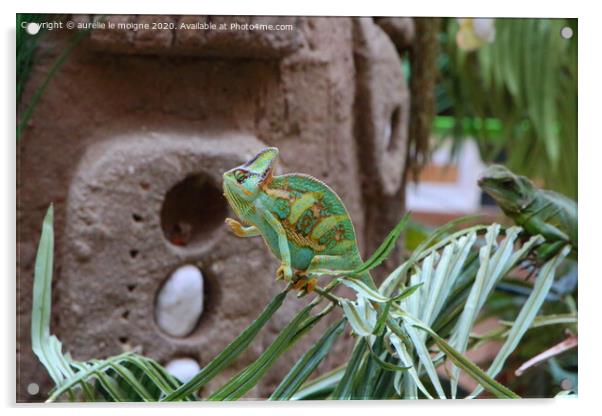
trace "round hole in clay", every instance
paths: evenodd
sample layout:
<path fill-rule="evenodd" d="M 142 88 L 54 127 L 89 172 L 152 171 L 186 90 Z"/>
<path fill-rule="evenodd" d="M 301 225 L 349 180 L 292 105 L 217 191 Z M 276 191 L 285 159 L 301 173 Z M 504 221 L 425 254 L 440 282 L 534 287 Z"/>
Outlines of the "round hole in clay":
<path fill-rule="evenodd" d="M 391 152 L 396 150 L 398 145 L 399 131 L 400 126 L 401 108 L 398 104 L 393 110 L 389 119 L 389 123 L 385 127 L 385 140 L 387 151 Z"/>
<path fill-rule="evenodd" d="M 161 210 L 161 223 L 164 236 L 172 245 L 185 246 L 205 241 L 210 238 L 213 231 L 222 225 L 227 213 L 227 207 L 220 188 L 216 186 L 205 177 L 201 175 L 194 175 L 186 178 L 171 188 L 166 194 Z"/>

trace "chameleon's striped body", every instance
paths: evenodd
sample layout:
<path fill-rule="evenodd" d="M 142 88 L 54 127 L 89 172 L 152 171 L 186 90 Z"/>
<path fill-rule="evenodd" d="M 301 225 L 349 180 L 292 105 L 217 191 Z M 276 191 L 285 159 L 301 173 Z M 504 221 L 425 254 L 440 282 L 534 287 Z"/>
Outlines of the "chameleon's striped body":
<path fill-rule="evenodd" d="M 344 205 L 336 194 L 322 182 L 308 175 L 290 174 L 275 177 L 263 190 L 258 199 L 259 203 L 269 211 L 274 214 L 285 230 L 291 253 L 292 268 L 305 270 L 309 267 L 311 260 L 316 254 L 325 255 L 346 256 L 353 264 L 359 261 L 355 232 Z M 277 241 L 277 237 L 274 232 L 263 220 L 259 220 L 256 224 L 266 239 L 267 244 L 275 255 L 280 258 Z"/>
<path fill-rule="evenodd" d="M 278 273 L 286 279 L 309 276 L 317 270 L 350 270 L 361 264 L 361 258 L 357 246 L 355 231 L 348 213 L 341 200 L 332 189 L 322 182 L 308 175 L 300 174 L 288 174 L 280 176 L 272 176 L 272 165 L 278 150 L 270 147 L 245 164 L 224 174 L 224 188 L 225 194 L 235 212 L 246 227 L 230 218 L 226 221 L 236 235 L 243 237 L 261 235 L 272 252 L 282 263 Z"/>

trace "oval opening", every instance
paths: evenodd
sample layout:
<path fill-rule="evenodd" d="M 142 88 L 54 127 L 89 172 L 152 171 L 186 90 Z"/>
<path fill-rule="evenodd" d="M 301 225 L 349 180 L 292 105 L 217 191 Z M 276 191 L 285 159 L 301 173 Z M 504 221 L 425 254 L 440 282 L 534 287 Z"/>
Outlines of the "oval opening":
<path fill-rule="evenodd" d="M 209 179 L 202 175 L 192 175 L 173 186 L 166 194 L 161 210 L 161 224 L 164 236 L 172 244 L 178 246 L 187 246 L 198 243 L 209 238 L 212 232 L 222 225 L 227 214 L 226 200 L 223 198 L 221 189 L 214 185 Z"/>

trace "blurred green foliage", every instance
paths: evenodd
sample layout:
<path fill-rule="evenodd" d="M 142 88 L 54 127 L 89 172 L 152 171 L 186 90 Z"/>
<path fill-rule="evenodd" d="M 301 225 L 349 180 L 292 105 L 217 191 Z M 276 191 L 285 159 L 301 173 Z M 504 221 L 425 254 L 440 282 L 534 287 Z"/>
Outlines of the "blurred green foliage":
<path fill-rule="evenodd" d="M 441 137 L 453 137 L 456 148 L 465 138 L 475 138 L 485 162 L 502 161 L 513 171 L 542 181 L 546 187 L 560 192 L 572 198 L 577 199 L 577 19 L 495 19 L 496 39 L 473 52 L 467 52 L 457 47 L 456 37 L 459 27 L 457 19 L 444 20 L 441 36 L 440 79 L 436 91 L 439 116 L 449 116 L 436 119 L 435 126 Z M 571 27 L 573 35 L 570 39 L 563 38 L 560 31 L 565 27 Z"/>
<path fill-rule="evenodd" d="M 41 14 L 16 14 L 16 21 L 16 88 L 17 106 L 19 106 L 22 92 L 25 84 L 29 76 L 32 66 L 34 53 L 39 39 L 45 31 L 41 30 L 36 34 L 32 35 L 27 33 L 22 27 L 23 23 L 36 22 L 41 22 L 45 20 L 45 15 Z"/>

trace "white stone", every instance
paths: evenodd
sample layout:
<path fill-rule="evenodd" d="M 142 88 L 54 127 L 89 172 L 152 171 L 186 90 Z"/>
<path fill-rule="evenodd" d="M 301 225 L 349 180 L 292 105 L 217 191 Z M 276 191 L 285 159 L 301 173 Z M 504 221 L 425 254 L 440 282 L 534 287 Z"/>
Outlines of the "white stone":
<path fill-rule="evenodd" d="M 177 337 L 184 337 L 191 333 L 203 311 L 203 276 L 201 272 L 197 267 L 190 265 L 186 265 L 177 269 L 166 281 L 158 294 L 155 309 L 155 318 L 159 327 L 168 334 Z"/>
<path fill-rule="evenodd" d="M 177 358 L 170 361 L 165 367 L 168 372 L 182 382 L 185 383 L 194 377 L 200 370 L 200 366 L 194 359 L 190 358 Z"/>

